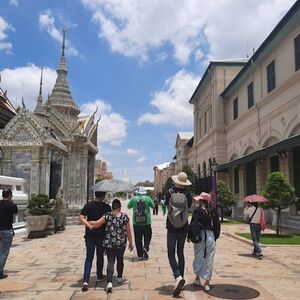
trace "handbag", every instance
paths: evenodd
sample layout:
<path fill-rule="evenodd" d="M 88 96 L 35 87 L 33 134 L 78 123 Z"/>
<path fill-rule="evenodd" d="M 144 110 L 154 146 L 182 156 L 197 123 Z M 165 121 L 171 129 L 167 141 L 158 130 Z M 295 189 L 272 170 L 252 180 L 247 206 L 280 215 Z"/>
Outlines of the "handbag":
<path fill-rule="evenodd" d="M 260 225 L 261 230 L 264 231 L 266 227 L 265 217 L 264 212 L 265 211 L 261 210 Z"/>
<path fill-rule="evenodd" d="M 258 208 L 259 207 L 256 207 L 253 213 L 249 219 L 247 221 L 248 224 L 250 224 L 252 220 L 252 219 L 256 212 Z"/>

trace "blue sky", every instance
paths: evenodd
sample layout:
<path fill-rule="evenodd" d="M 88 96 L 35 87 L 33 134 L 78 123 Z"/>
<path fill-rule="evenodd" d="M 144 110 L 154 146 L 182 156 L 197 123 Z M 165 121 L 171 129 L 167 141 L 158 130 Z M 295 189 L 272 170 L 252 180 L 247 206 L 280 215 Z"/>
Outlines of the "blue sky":
<path fill-rule="evenodd" d="M 34 109 L 39 88 L 40 67 L 44 68 L 43 96 L 45 100 L 52 89 L 56 78 L 56 69 L 59 61 L 62 36 L 62 27 L 66 27 L 68 79 L 74 100 L 84 114 L 90 113 L 99 105 L 98 113 L 102 115 L 98 131 L 99 157 L 106 160 L 115 177 L 123 178 L 126 174 L 133 183 L 144 180 L 153 180 L 153 166 L 171 161 L 175 153 L 176 132 L 181 131 L 193 131 L 193 107 L 188 102 L 210 60 L 243 58 L 252 53 L 252 48 L 257 48 L 295 1 L 291 0 L 213 0 L 209 1 L 199 0 L 63 0 L 0 0 L 0 69 L 2 80 L 0 84 L 3 90 L 7 89 L 9 98 L 15 106 L 20 105 L 22 96 L 28 108 Z"/>

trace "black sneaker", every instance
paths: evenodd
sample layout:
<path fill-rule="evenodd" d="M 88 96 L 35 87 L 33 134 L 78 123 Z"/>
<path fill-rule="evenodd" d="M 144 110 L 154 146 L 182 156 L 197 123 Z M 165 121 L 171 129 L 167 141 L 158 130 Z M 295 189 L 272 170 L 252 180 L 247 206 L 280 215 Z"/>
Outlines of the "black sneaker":
<path fill-rule="evenodd" d="M 147 251 L 144 247 L 143 252 L 143 259 L 148 260 L 149 258 L 149 256 Z"/>
<path fill-rule="evenodd" d="M 261 259 L 263 258 L 263 254 L 259 254 L 257 255 L 258 259 L 262 260 Z"/>
<path fill-rule="evenodd" d="M 8 277 L 8 275 L 1 273 L 0 274 L 0 279 L 4 279 Z"/>
<path fill-rule="evenodd" d="M 89 287 L 87 282 L 84 282 L 82 288 L 82 292 L 84 292 L 88 291 L 88 289 Z"/>
<path fill-rule="evenodd" d="M 185 283 L 185 279 L 184 279 L 180 276 L 176 279 L 175 286 L 173 292 L 173 297 L 178 297 Z"/>
<path fill-rule="evenodd" d="M 97 281 L 100 282 L 104 281 L 106 279 L 106 275 L 100 274 L 102 275 L 98 275 L 97 277 Z"/>

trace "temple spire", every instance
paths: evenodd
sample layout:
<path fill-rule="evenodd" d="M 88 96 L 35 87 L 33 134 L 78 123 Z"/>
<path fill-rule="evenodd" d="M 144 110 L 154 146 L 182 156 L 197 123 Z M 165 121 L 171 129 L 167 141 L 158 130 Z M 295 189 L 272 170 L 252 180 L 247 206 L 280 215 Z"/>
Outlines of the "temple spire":
<path fill-rule="evenodd" d="M 62 51 L 62 56 L 65 56 L 65 34 L 66 30 L 67 29 L 63 28 L 63 36 Z"/>
<path fill-rule="evenodd" d="M 62 49 L 60 61 L 59 65 L 58 70 L 64 70 L 62 71 L 67 72 L 67 68 L 65 58 L 65 36 L 66 30 L 64 27 L 63 32 L 63 34 Z"/>
<path fill-rule="evenodd" d="M 41 71 L 40 83 L 39 94 L 37 100 L 37 104 L 35 108 L 34 113 L 39 114 L 44 114 L 45 108 L 44 110 L 43 101 L 42 92 L 43 76 L 43 68 L 42 66 Z"/>
<path fill-rule="evenodd" d="M 41 68 L 41 72 L 40 85 L 39 96 L 42 96 L 42 88 L 43 74 L 43 67 Z"/>
<path fill-rule="evenodd" d="M 57 71 L 57 76 L 55 84 L 51 94 L 48 99 L 48 104 L 56 108 L 60 113 L 68 115 L 76 119 L 80 111 L 73 99 L 69 87 L 67 79 L 68 70 L 66 65 L 65 50 L 66 40 L 65 35 L 66 31 L 64 27 L 63 31 L 63 35 L 61 55 L 59 65 Z"/>

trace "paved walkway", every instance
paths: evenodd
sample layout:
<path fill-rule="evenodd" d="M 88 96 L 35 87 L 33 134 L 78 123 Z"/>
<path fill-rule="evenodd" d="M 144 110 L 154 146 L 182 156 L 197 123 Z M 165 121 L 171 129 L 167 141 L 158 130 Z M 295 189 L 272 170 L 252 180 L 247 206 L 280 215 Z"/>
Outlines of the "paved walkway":
<path fill-rule="evenodd" d="M 168 262 L 166 248 L 166 232 L 164 224 L 165 220 L 161 215 L 153 217 L 153 236 L 150 253 L 150 259 L 146 261 L 135 261 L 135 253 L 125 252 L 125 276 L 128 280 L 124 284 L 115 286 L 112 294 L 109 298 L 104 291 L 105 283 L 96 283 L 94 266 L 89 289 L 86 293 L 81 292 L 81 282 L 85 252 L 82 226 L 69 226 L 65 231 L 43 239 L 27 240 L 20 234 L 15 237 L 6 268 L 9 278 L 0 281 L 0 299 L 53 299 L 57 300 L 72 299 L 120 299 L 125 300 L 154 299 L 171 299 L 174 281 Z M 252 248 L 250 244 L 237 239 L 234 234 L 237 231 L 247 231 L 249 227 L 242 225 L 223 225 L 221 237 L 217 242 L 217 251 L 212 284 L 215 290 L 234 293 L 237 289 L 236 285 L 253 289 L 259 292 L 257 299 L 270 300 L 268 299 L 293 300 L 299 299 L 300 291 L 300 247 L 263 247 L 265 258 L 261 261 L 250 256 Z M 194 277 L 192 268 L 193 252 L 192 244 L 186 244 L 185 252 L 186 258 L 186 289 L 180 294 L 180 299 L 219 299 L 205 293 L 202 288 L 195 287 L 191 283 Z M 240 296 L 234 299 L 247 299 Z M 222 284 L 229 284 L 235 286 L 226 286 Z"/>

